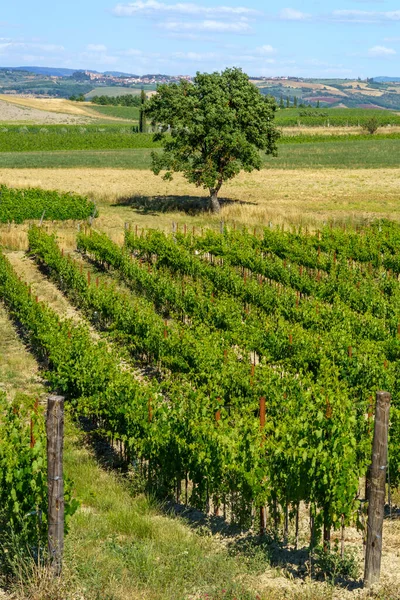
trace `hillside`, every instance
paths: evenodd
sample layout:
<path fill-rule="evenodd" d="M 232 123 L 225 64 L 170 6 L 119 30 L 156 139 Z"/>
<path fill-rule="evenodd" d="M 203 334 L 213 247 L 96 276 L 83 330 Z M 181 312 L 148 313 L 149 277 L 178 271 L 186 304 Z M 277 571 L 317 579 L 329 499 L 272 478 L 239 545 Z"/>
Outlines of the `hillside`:
<path fill-rule="evenodd" d="M 400 82 L 393 78 L 389 81 L 381 81 L 381 77 L 376 81 L 371 79 L 366 81 L 336 79 L 318 80 L 294 78 L 278 78 L 270 79 L 265 78 L 252 80 L 262 93 L 273 95 L 279 102 L 282 96 L 285 103 L 288 95 L 292 104 L 294 97 L 300 102 L 314 105 L 318 103 L 322 106 L 326 106 L 346 108 L 371 108 L 400 110 Z"/>
<path fill-rule="evenodd" d="M 178 77 L 159 74 L 149 74 L 141 76 L 112 71 L 101 73 L 90 71 L 41 67 L 18 67 L 16 68 L 0 68 L 0 93 L 13 95 L 30 94 L 37 96 L 50 96 L 62 98 L 83 94 L 89 99 L 94 95 L 116 95 L 130 93 L 138 93 L 143 86 L 148 90 L 155 90 L 158 83 L 178 81 Z M 336 108 L 367 108 L 400 110 L 400 78 L 379 76 L 374 79 L 360 80 L 336 79 L 268 78 L 253 77 L 251 81 L 258 87 L 263 94 L 271 94 L 280 102 L 282 98 L 286 105 L 287 96 L 292 106 L 295 97 L 300 103 Z"/>

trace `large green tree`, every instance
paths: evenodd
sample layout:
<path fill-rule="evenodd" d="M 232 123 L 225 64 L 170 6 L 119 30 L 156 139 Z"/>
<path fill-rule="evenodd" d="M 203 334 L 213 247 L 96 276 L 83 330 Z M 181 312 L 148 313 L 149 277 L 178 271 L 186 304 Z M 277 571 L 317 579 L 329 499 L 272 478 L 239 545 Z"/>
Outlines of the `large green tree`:
<path fill-rule="evenodd" d="M 237 68 L 230 68 L 220 73 L 216 72 L 211 74 L 197 73 L 193 83 L 182 80 L 179 84 L 163 84 L 158 87 L 157 92 L 146 106 L 146 113 L 158 131 L 155 135 L 155 140 L 164 140 L 164 152 L 152 154 L 152 170 L 156 175 L 165 170 L 164 179 L 170 180 L 174 172 L 181 172 L 188 181 L 209 190 L 210 196 L 210 207 L 213 212 L 219 212 L 220 206 L 218 194 L 224 181 L 230 180 L 242 170 L 250 172 L 254 169 L 260 169 L 262 164 L 261 150 L 276 156 L 279 133 L 273 123 L 276 104 L 274 98 L 263 96 L 260 92 L 249 80 L 248 76 Z"/>

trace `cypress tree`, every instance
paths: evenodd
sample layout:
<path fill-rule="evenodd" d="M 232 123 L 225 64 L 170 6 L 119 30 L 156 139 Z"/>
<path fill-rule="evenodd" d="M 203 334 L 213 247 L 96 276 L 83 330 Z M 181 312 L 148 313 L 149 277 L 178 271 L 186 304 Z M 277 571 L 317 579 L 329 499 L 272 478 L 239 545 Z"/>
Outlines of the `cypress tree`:
<path fill-rule="evenodd" d="M 290 100 L 289 96 L 287 96 L 286 101 L 286 107 L 289 108 L 290 106 Z"/>
<path fill-rule="evenodd" d="M 146 131 L 146 122 L 145 111 L 146 95 L 143 88 L 142 87 L 140 99 L 141 101 L 140 109 L 139 124 L 139 132 L 141 133 L 145 133 Z"/>
<path fill-rule="evenodd" d="M 284 108 L 284 104 L 283 95 L 281 94 L 280 98 L 280 102 L 279 105 L 280 109 L 283 109 Z"/>
<path fill-rule="evenodd" d="M 297 108 L 298 104 L 297 96 L 294 96 L 294 107 Z"/>

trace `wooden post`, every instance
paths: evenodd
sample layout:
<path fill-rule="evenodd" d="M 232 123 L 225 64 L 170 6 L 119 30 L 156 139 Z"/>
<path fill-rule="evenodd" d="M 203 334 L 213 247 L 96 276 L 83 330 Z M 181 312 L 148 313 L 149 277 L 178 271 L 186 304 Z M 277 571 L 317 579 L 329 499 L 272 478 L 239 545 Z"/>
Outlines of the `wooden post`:
<path fill-rule="evenodd" d="M 48 488 L 48 547 L 51 564 L 55 576 L 60 576 L 62 567 L 62 561 L 64 542 L 64 493 L 63 470 L 63 448 L 64 426 L 64 397 L 60 396 L 52 395 L 48 397 L 47 412 L 47 421 L 46 425 L 47 433 Z"/>
<path fill-rule="evenodd" d="M 388 439 L 389 419 L 391 395 L 387 392 L 379 391 L 376 396 L 376 405 L 370 486 L 368 510 L 367 538 L 364 579 L 364 586 L 368 588 L 375 583 L 379 582 L 380 576 L 382 545 L 382 536 L 384 512 L 388 446 Z"/>

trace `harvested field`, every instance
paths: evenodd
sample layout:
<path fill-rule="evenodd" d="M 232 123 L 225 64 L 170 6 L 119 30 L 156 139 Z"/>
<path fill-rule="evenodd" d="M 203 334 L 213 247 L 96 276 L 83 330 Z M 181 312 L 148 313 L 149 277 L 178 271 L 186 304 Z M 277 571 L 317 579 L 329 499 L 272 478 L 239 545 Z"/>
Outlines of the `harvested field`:
<path fill-rule="evenodd" d="M 76 114 L 67 114 L 60 111 L 49 110 L 35 105 L 26 105 L 11 101 L 8 96 L 1 96 L 0 103 L 0 122 L 40 123 L 41 124 L 81 124 L 89 122 L 92 119 L 88 116 L 83 116 L 84 112 L 80 117 Z M 19 98 L 12 98 L 13 101 Z"/>
<path fill-rule="evenodd" d="M 237 221 L 252 227 L 266 225 L 270 220 L 274 223 L 288 223 L 316 225 L 321 222 L 334 219 L 358 222 L 376 217 L 400 218 L 400 169 L 363 169 L 349 170 L 323 169 L 292 170 L 272 169 L 241 175 L 222 188 L 221 195 L 225 200 L 220 216 L 212 216 L 202 210 L 200 199 L 206 200 L 207 192 L 188 183 L 181 176 L 176 176 L 172 182 L 166 182 L 146 170 L 94 169 L 0 169 L 0 182 L 12 186 L 23 187 L 32 186 L 77 192 L 95 198 L 100 208 L 100 217 L 97 221 L 97 227 L 109 231 L 122 229 L 125 221 L 138 224 L 142 227 L 158 227 L 169 230 L 173 219 L 197 226 L 202 226 L 208 223 L 218 223 L 220 218 L 230 222 Z M 3 234 L 14 237 L 22 233 L 21 229 L 8 231 L 6 226 Z"/>

